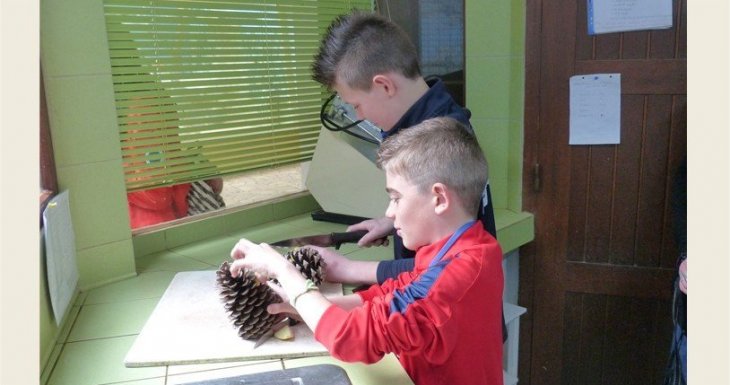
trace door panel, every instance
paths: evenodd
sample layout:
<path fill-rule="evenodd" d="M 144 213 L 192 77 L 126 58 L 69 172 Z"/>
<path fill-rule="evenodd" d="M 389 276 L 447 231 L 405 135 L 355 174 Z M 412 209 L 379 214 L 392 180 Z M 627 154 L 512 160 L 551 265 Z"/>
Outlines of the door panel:
<path fill-rule="evenodd" d="M 672 175 L 686 154 L 686 2 L 674 0 L 674 27 L 666 30 L 587 35 L 586 0 L 535 1 L 527 2 L 526 96 L 525 107 L 524 200 L 527 211 L 535 212 L 536 240 L 521 251 L 520 303 L 529 309 L 521 324 L 520 357 L 520 384 L 660 384 L 668 353 L 671 330 L 669 299 L 677 251 L 671 217 Z M 615 145 L 568 146 L 569 76 L 592 73 L 621 73 L 621 144 Z M 533 176 L 540 178 L 539 188 L 535 190 Z"/>

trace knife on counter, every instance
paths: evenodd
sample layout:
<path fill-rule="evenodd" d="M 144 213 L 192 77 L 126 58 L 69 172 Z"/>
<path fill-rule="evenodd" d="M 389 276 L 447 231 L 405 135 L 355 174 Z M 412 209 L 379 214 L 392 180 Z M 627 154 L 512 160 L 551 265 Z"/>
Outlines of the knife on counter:
<path fill-rule="evenodd" d="M 329 247 L 334 246 L 337 250 L 344 243 L 356 243 L 369 231 L 365 230 L 357 230 L 359 231 L 345 232 L 335 232 L 328 234 L 323 234 L 299 237 L 278 241 L 270 244 L 270 245 L 280 247 L 298 247 L 307 245 L 311 245 L 323 247 Z"/>
<path fill-rule="evenodd" d="M 273 337 L 276 332 L 286 326 L 292 326 L 299 322 L 286 317 L 275 322 L 272 326 L 268 331 L 258 338 L 254 345 L 253 349 L 255 349 L 261 345 L 272 337 Z"/>

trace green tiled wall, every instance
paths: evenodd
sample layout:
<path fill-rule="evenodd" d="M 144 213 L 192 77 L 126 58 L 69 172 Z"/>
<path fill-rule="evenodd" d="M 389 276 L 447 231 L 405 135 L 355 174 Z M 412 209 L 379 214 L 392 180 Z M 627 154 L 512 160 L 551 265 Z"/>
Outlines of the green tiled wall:
<path fill-rule="evenodd" d="M 78 288 L 83 289 L 134 274 L 134 256 L 127 212 L 116 118 L 102 0 L 42 0 L 41 5 L 41 62 L 45 86 L 59 188 L 69 190 L 71 211 L 74 228 L 80 275 Z"/>
<path fill-rule="evenodd" d="M 524 0 L 465 0 L 466 66 L 466 104 L 473 114 L 471 119 L 480 142 L 486 153 L 490 168 L 490 179 L 495 208 L 511 210 L 517 212 L 522 211 L 521 190 L 523 134 L 525 7 Z"/>
<path fill-rule="evenodd" d="M 46 92 L 55 158 L 60 188 L 69 190 L 80 274 L 79 289 L 84 290 L 127 277 L 135 274 L 135 256 L 228 232 L 316 208 L 316 203 L 308 196 L 261 206 L 222 217 L 213 218 L 133 237 L 129 227 L 116 120 L 102 0 L 41 0 L 41 62 Z M 466 0 L 466 104 L 473 114 L 472 121 L 489 160 L 495 208 L 521 212 L 522 120 L 524 73 L 524 1 L 484 0 Z M 45 298 L 41 298 L 41 360 L 53 354 L 54 343 L 61 331 L 56 327 Z"/>

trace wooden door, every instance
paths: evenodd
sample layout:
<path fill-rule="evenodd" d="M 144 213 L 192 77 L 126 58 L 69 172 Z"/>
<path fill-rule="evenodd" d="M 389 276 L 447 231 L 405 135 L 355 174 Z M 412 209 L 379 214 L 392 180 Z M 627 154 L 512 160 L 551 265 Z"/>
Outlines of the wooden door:
<path fill-rule="evenodd" d="M 586 31 L 586 0 L 527 0 L 525 141 L 523 190 L 526 210 L 535 213 L 536 240 L 522 249 L 520 271 L 520 303 L 529 310 L 521 322 L 520 357 L 520 384 L 603 384 L 638 385 L 661 384 L 668 353 L 671 329 L 670 294 L 677 249 L 673 235 L 670 197 L 673 173 L 686 155 L 686 0 L 674 0 L 674 27 L 670 29 L 589 36 Z M 574 74 L 621 73 L 621 144 L 615 145 L 568 146 L 569 78 Z"/>

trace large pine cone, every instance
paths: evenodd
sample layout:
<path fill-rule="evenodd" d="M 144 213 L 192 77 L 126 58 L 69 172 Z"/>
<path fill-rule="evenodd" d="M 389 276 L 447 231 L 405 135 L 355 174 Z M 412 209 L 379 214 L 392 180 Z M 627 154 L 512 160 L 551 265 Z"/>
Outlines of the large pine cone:
<path fill-rule="evenodd" d="M 282 302 L 281 298 L 267 285 L 259 282 L 253 272 L 244 270 L 239 277 L 233 278 L 230 273 L 230 262 L 224 261 L 217 273 L 217 282 L 222 300 L 231 320 L 238 329 L 239 336 L 245 339 L 256 339 L 269 330 L 279 316 L 270 314 L 265 310 L 269 304 Z M 318 287 L 324 279 L 326 264 L 319 254 L 313 249 L 304 248 L 292 250 L 285 254 L 285 258 L 293 264 L 306 278 L 311 279 Z"/>
<path fill-rule="evenodd" d="M 284 255 L 306 278 L 311 279 L 318 287 L 324 280 L 326 263 L 315 249 L 305 248 L 299 248 L 291 250 Z"/>
<path fill-rule="evenodd" d="M 281 298 L 267 285 L 258 281 L 253 272 L 243 270 L 241 275 L 235 278 L 231 276 L 229 263 L 225 260 L 217 272 L 217 284 L 220 290 L 220 295 L 231 320 L 238 329 L 239 336 L 245 339 L 256 339 L 269 330 L 279 316 L 268 313 L 265 308 L 272 303 L 282 302 Z"/>

